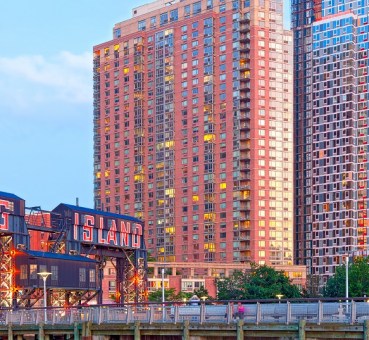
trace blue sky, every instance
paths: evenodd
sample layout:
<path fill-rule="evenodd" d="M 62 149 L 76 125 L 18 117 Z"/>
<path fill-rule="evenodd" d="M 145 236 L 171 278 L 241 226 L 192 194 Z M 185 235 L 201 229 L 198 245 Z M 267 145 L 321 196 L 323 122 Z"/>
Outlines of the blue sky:
<path fill-rule="evenodd" d="M 124 0 L 15 0 L 0 2 L 0 130 L 2 146 L 0 150 L 0 191 L 13 193 L 25 199 L 27 206 L 39 206 L 46 210 L 51 210 L 60 203 L 74 204 L 78 196 L 80 206 L 93 207 L 93 156 L 92 113 L 92 46 L 111 39 L 113 24 L 131 17 L 131 9 L 151 1 L 145 0 L 128 1 Z"/>
<path fill-rule="evenodd" d="M 0 130 L 2 145 L 0 149 L 0 190 L 13 193 L 25 199 L 27 206 L 40 206 L 46 210 L 51 210 L 61 202 L 74 204 L 77 196 L 81 206 L 93 207 L 93 192 L 92 77 L 92 46 L 111 39 L 114 24 L 130 17 L 132 8 L 144 4 L 147 0 L 126 1 L 100 0 L 17 0 L 15 1 L 1 1 L 0 8 Z"/>

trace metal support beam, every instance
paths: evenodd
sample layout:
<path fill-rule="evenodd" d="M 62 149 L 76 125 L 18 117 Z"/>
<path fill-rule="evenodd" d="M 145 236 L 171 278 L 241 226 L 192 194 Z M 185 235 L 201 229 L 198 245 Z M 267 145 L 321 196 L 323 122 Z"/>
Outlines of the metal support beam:
<path fill-rule="evenodd" d="M 74 325 L 74 330 L 73 334 L 74 336 L 74 340 L 80 340 L 80 337 L 79 326 L 77 322 L 75 322 Z"/>
<path fill-rule="evenodd" d="M 14 264 L 14 258 L 12 257 L 12 253 L 14 250 L 13 237 L 9 235 L 0 236 L 0 306 L 7 307 L 14 307 L 14 303 L 16 303 L 16 297 L 14 283 L 14 275 L 15 271 Z"/>
<path fill-rule="evenodd" d="M 364 323 L 364 340 L 369 340 L 369 320 L 365 320 Z"/>
<path fill-rule="evenodd" d="M 141 339 L 140 330 L 140 322 L 138 321 L 136 321 L 134 325 L 134 340 L 139 340 Z"/>
<path fill-rule="evenodd" d="M 306 339 L 305 328 L 306 324 L 306 320 L 300 320 L 299 323 L 299 338 L 300 340 L 304 340 Z"/>
<path fill-rule="evenodd" d="M 244 340 L 244 332 L 243 328 L 244 322 L 243 320 L 238 320 L 237 325 L 237 340 Z"/>
<path fill-rule="evenodd" d="M 45 340 L 44 325 L 45 324 L 41 323 L 39 325 L 38 340 Z"/>
<path fill-rule="evenodd" d="M 190 339 L 189 328 L 189 320 L 185 320 L 184 323 L 183 333 L 182 340 L 188 340 Z"/>
<path fill-rule="evenodd" d="M 8 340 L 12 340 L 14 339 L 13 336 L 13 329 L 11 324 L 9 324 L 8 327 Z"/>

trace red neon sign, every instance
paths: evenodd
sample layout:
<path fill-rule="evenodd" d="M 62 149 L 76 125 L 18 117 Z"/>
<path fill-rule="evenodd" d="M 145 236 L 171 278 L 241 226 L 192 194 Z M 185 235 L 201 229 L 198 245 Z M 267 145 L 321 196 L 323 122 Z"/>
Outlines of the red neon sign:
<path fill-rule="evenodd" d="M 11 202 L 5 200 L 1 200 L 0 198 L 0 230 L 8 230 L 9 228 L 9 216 L 8 218 L 9 213 L 5 212 L 1 212 L 1 207 L 5 207 L 5 209 L 10 209 L 11 205 Z"/>

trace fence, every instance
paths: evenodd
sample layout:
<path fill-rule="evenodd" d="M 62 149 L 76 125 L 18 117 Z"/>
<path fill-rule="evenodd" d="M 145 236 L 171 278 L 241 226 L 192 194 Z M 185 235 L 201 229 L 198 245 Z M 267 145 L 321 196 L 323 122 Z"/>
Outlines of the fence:
<path fill-rule="evenodd" d="M 42 323 L 60 325 L 88 322 L 96 324 L 112 324 L 116 323 L 129 324 L 139 321 L 143 323 L 180 323 L 188 320 L 192 323 L 221 323 L 230 324 L 238 321 L 237 305 L 232 302 L 223 303 L 200 303 L 196 305 L 174 304 L 169 303 L 161 304 L 140 304 L 120 306 L 112 305 L 93 306 L 77 308 L 47 308 L 46 313 L 43 308 L 9 310 L 11 309 L 0 309 L 0 325 L 33 325 Z M 243 303 L 245 310 L 242 320 L 246 323 L 258 324 L 269 323 L 292 324 L 297 323 L 301 320 L 311 323 L 319 324 L 324 323 L 339 323 L 350 324 L 361 323 L 369 319 L 369 303 L 364 301 L 332 302 L 319 301 L 315 302 L 281 302 L 272 303 Z"/>

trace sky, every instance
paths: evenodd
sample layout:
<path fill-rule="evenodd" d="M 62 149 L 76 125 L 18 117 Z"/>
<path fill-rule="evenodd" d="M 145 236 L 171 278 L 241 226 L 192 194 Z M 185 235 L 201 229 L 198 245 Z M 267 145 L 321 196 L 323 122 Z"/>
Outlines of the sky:
<path fill-rule="evenodd" d="M 93 163 L 92 54 L 93 46 L 112 39 L 112 31 L 114 24 L 131 17 L 132 8 L 148 3 L 149 0 L 16 0 L 0 2 L 0 138 L 2 145 L 0 149 L 0 190 L 17 195 L 24 199 L 27 207 L 39 206 L 45 210 L 52 210 L 60 203 L 75 204 L 77 198 L 81 206 L 93 208 Z M 289 8 L 288 0 L 285 0 L 285 10 Z"/>

